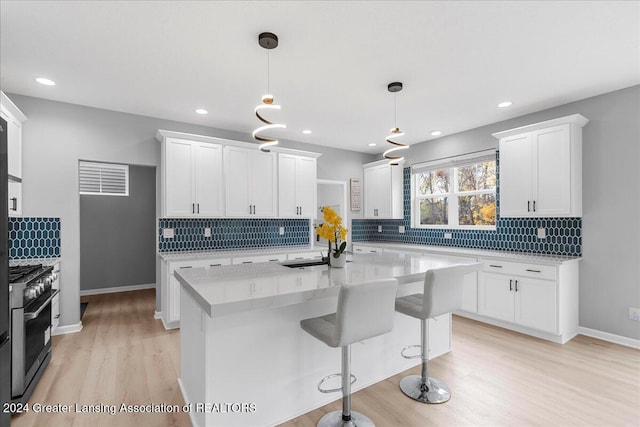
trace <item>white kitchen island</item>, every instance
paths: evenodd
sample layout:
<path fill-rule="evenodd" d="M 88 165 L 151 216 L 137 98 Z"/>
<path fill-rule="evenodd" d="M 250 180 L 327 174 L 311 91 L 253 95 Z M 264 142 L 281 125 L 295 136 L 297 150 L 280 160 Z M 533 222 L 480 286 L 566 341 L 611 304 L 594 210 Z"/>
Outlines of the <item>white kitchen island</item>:
<path fill-rule="evenodd" d="M 399 279 L 398 297 L 422 291 L 424 273 L 429 269 L 454 264 L 446 259 L 417 255 L 380 253 L 354 255 L 343 269 L 330 268 L 326 265 L 300 268 L 289 268 L 274 262 L 181 270 L 174 273 L 181 285 L 180 302 L 181 318 L 180 376 L 179 382 L 185 401 L 191 405 L 190 417 L 194 426 L 273 426 L 340 398 L 340 393 L 322 394 L 315 387 L 324 376 L 340 371 L 341 350 L 329 347 L 301 330 L 299 320 L 335 312 L 339 287 L 344 284 L 393 277 Z M 419 321 L 397 313 L 394 330 L 389 333 L 352 345 L 352 371 L 358 379 L 353 388 L 354 392 L 419 364 L 421 359 L 404 359 L 399 352 L 404 346 L 420 343 Z M 431 359 L 451 350 L 451 319 L 449 313 L 429 323 Z"/>

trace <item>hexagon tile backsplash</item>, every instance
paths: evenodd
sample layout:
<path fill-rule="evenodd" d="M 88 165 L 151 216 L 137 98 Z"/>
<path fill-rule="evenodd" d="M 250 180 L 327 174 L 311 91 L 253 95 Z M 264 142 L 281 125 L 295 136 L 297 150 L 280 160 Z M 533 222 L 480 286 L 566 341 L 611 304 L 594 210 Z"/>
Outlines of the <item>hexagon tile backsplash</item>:
<path fill-rule="evenodd" d="M 9 259 L 51 258 L 60 256 L 61 236 L 61 225 L 60 218 L 30 217 L 22 217 L 20 218 L 9 218 Z"/>
<path fill-rule="evenodd" d="M 499 200 L 497 206 L 496 230 L 434 229 L 411 228 L 411 217 L 410 168 L 405 168 L 403 179 L 404 219 L 392 220 L 352 219 L 352 238 L 353 242 L 364 241 L 379 241 L 483 249 L 574 256 L 582 256 L 582 218 L 501 218 L 499 214 Z M 537 228 L 545 228 L 546 238 L 537 238 Z M 405 233 L 399 233 L 399 226 L 405 226 Z M 378 226 L 382 226 L 382 232 L 378 232 Z M 445 238 L 445 233 L 450 234 L 449 238 Z M 499 193 L 499 174 L 497 192 Z"/>

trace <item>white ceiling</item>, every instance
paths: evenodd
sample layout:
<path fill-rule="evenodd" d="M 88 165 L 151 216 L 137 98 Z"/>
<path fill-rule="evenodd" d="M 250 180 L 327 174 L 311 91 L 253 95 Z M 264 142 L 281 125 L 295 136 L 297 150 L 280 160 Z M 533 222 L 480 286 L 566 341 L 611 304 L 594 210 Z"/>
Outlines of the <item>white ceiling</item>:
<path fill-rule="evenodd" d="M 430 130 L 439 129 L 446 135 L 640 83 L 640 2 L 417 2 L 267 1 L 249 2 L 163 1 L 131 2 L 38 2 L 1 0 L 0 7 L 0 87 L 3 91 L 250 133 L 259 123 L 252 112 L 266 90 L 267 52 L 257 44 L 257 35 L 265 30 L 278 34 L 281 45 L 271 52 L 271 91 L 283 109 L 270 117 L 287 124 L 275 137 L 378 154 L 385 149 L 384 137 L 394 124 L 393 96 L 385 88 L 390 81 L 403 81 L 405 89 L 397 95 L 397 125 L 406 132 L 405 142 L 415 143 L 431 139 Z M 50 88 L 33 82 L 36 76 L 53 79 L 58 84 Z M 496 109 L 497 102 L 511 100 L 513 107 Z M 209 116 L 194 114 L 196 108 L 207 108 Z M 302 135 L 302 129 L 312 129 L 312 135 Z"/>

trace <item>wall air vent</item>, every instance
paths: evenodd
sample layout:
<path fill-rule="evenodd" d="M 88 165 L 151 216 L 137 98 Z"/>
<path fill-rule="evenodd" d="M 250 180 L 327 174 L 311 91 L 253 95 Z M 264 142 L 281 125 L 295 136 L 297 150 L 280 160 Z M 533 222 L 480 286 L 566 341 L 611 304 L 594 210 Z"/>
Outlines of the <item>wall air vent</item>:
<path fill-rule="evenodd" d="M 79 193 L 82 195 L 98 195 L 125 196 L 129 196 L 129 165 L 80 161 L 79 164 Z"/>

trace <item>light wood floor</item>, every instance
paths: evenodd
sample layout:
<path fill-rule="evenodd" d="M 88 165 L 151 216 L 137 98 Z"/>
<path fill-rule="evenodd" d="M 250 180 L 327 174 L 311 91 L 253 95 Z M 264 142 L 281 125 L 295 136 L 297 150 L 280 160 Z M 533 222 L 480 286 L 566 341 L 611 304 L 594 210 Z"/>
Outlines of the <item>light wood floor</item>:
<path fill-rule="evenodd" d="M 399 380 L 408 373 L 418 373 L 418 367 L 353 394 L 353 408 L 368 415 L 379 427 L 412 426 L 464 426 L 468 425 L 499 426 L 640 426 L 640 351 L 581 336 L 564 345 L 555 344 L 462 318 L 454 317 L 454 351 L 430 362 L 432 375 L 446 381 L 452 390 L 453 398 L 443 405 L 423 405 L 406 398 L 398 388 Z M 155 298 L 153 289 L 116 294 L 83 297 L 89 304 L 83 319 L 84 330 L 80 333 L 53 337 L 53 359 L 29 403 L 68 404 L 184 404 L 176 380 L 179 368 L 179 331 L 164 331 L 160 320 L 154 320 Z M 118 414 L 114 415 L 78 413 L 64 414 L 36 414 L 32 412 L 13 417 L 11 426 L 189 426 L 189 420 L 186 414 Z M 325 412 L 341 408 L 337 401 L 283 425 L 312 427 Z"/>

